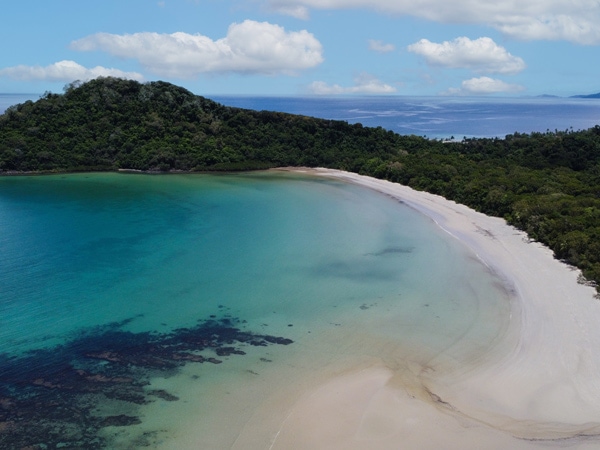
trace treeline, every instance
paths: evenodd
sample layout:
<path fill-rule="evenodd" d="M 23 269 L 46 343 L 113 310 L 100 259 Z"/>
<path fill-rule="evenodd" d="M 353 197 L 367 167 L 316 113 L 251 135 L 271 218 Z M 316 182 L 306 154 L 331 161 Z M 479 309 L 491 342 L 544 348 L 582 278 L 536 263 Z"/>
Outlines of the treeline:
<path fill-rule="evenodd" d="M 580 268 L 588 280 L 600 283 L 600 126 L 585 130 L 510 135 L 503 139 L 466 139 L 460 142 L 445 142 L 413 136 L 402 136 L 383 129 L 275 112 L 246 110 L 224 106 L 164 82 L 146 83 L 103 77 L 81 85 L 77 83 L 68 86 L 63 95 L 47 93 L 40 100 L 10 107 L 0 118 L 0 173 L 132 169 L 156 171 L 224 171 L 263 169 L 281 166 L 319 166 L 346 170 L 390 180 L 441 195 L 488 214 L 502 217 L 552 249 L 556 257 Z"/>

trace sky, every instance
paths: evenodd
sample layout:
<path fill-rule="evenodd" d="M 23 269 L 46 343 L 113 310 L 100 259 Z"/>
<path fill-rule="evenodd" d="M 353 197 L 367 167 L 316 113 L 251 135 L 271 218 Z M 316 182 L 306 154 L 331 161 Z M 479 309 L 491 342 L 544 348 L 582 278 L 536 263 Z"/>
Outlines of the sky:
<path fill-rule="evenodd" d="M 512 97 L 546 95 L 567 96 L 600 92 L 600 0 L 49 0 L 4 0 L 0 32 L 0 93 L 62 93 L 66 84 L 110 75 L 144 82 L 162 80 L 182 86 L 199 95 L 309 96 L 316 95 L 497 96 Z"/>

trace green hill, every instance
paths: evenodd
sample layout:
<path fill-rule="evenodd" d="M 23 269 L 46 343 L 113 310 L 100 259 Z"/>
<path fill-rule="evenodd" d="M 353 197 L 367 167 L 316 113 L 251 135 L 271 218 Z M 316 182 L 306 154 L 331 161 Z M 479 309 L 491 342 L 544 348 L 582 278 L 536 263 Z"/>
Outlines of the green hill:
<path fill-rule="evenodd" d="M 131 169 L 153 171 L 205 171 L 261 169 L 280 166 L 319 166 L 347 170 L 397 182 L 444 196 L 490 215 L 500 216 L 552 249 L 556 257 L 580 268 L 589 282 L 600 282 L 600 125 L 587 130 L 507 135 L 504 139 L 466 139 L 461 142 L 445 142 L 413 136 L 402 136 L 383 129 L 275 112 L 255 111 L 226 107 L 165 82 L 140 83 L 121 79 L 103 78 L 80 85 L 69 85 L 63 95 L 48 93 L 40 100 L 10 107 L 0 118 L 0 173 L 49 172 Z"/>
<path fill-rule="evenodd" d="M 226 107 L 176 86 L 162 82 L 143 83 L 111 78 L 95 79 L 80 86 L 69 86 L 64 95 L 47 94 L 37 102 L 29 102 L 10 108 L 0 120 L 0 171 L 52 171 L 133 169 L 159 171 L 241 170 L 291 165 L 326 165 L 357 171 L 366 156 L 394 157 L 403 141 L 411 140 L 380 129 L 368 129 L 338 121 L 323 120 L 265 111 L 261 112 Z"/>

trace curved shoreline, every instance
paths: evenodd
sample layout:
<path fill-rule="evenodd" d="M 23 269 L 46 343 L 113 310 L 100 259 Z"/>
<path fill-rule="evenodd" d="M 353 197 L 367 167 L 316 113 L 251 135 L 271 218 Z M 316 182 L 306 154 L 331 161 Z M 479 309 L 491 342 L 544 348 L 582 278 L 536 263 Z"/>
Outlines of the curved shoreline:
<path fill-rule="evenodd" d="M 409 361 L 390 368 L 379 358 L 336 361 L 326 368 L 318 363 L 302 371 L 290 364 L 282 373 L 290 375 L 276 378 L 273 372 L 263 392 L 248 383 L 238 386 L 226 386 L 230 411 L 239 411 L 239 394 L 249 390 L 257 409 L 230 422 L 222 421 L 223 433 L 240 432 L 237 441 L 213 448 L 333 449 L 464 448 L 598 448 L 600 444 L 600 340 L 600 303 L 594 299 L 595 289 L 577 283 L 579 271 L 554 259 L 551 251 L 539 244 L 530 242 L 525 234 L 506 224 L 502 219 L 486 216 L 438 196 L 413 190 L 408 187 L 351 173 L 325 169 L 279 169 L 315 177 L 327 177 L 358 185 L 390 197 L 423 214 L 462 244 L 497 276 L 512 293 L 512 322 L 507 332 L 497 333 L 499 342 L 481 360 L 469 361 L 469 366 L 453 372 L 436 371 Z M 198 448 L 199 443 L 190 426 L 191 434 L 177 436 L 187 441 L 180 448 Z M 164 415 L 156 415 L 160 420 L 155 427 L 162 428 Z M 210 422 L 209 433 L 218 435 Z M 361 339 L 355 329 L 351 329 L 355 339 Z M 190 421 L 198 420 L 192 411 Z M 214 416 L 214 423 L 224 418 Z M 170 440 L 165 448 L 173 448 Z"/>
<path fill-rule="evenodd" d="M 431 218 L 444 230 L 458 239 L 509 286 L 514 289 L 513 329 L 504 339 L 510 346 L 510 352 L 491 356 L 484 364 L 466 373 L 430 377 L 421 398 L 388 368 L 377 364 L 334 377 L 308 392 L 294 404 L 273 439 L 272 448 L 398 448 L 399 442 L 406 448 L 543 448 L 558 445 L 568 448 L 596 448 L 600 443 L 600 351 L 600 303 L 594 299 L 595 289 L 578 283 L 579 271 L 557 261 L 546 247 L 528 240 L 526 234 L 506 224 L 503 219 L 490 217 L 440 197 L 389 182 L 351 173 L 327 169 L 283 169 L 284 170 L 339 179 L 366 187 L 390 196 Z"/>

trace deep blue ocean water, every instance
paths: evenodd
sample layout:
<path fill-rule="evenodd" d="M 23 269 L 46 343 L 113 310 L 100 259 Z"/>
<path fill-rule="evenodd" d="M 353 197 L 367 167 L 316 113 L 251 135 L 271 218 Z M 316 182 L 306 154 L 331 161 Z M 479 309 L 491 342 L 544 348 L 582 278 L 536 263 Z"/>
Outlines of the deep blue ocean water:
<path fill-rule="evenodd" d="M 502 137 L 515 132 L 523 133 L 586 129 L 600 124 L 600 99 L 586 99 L 551 97 L 533 98 L 447 97 L 372 96 L 368 97 L 291 97 L 209 96 L 214 100 L 225 105 L 258 110 L 278 111 L 330 119 L 342 120 L 352 123 L 361 123 L 366 126 L 382 127 L 403 134 L 411 134 L 441 139 L 471 137 Z M 36 94 L 0 94 L 0 114 L 11 105 L 29 100 L 36 101 L 40 96 Z"/>
<path fill-rule="evenodd" d="M 6 94 L 0 93 L 0 114 L 4 113 L 7 108 L 13 105 L 23 103 L 30 100 L 33 101 L 37 101 L 41 96 L 38 94 Z"/>
<path fill-rule="evenodd" d="M 502 137 L 515 132 L 523 133 L 586 129 L 600 124 L 600 99 L 548 98 L 490 98 L 386 96 L 378 97 L 287 97 L 231 97 L 223 96 L 213 98 L 226 105 L 258 110 L 271 110 L 346 121 L 350 123 L 361 123 L 366 126 L 379 126 L 403 134 L 412 134 L 431 138 Z"/>

